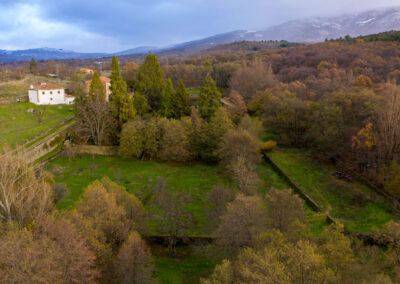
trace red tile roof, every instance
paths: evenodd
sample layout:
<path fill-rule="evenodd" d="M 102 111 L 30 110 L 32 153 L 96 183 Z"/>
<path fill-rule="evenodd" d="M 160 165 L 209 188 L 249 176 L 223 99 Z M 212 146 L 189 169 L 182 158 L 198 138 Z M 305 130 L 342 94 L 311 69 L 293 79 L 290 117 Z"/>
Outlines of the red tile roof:
<path fill-rule="evenodd" d="M 110 83 L 111 79 L 110 78 L 101 76 L 100 79 L 103 83 Z"/>
<path fill-rule="evenodd" d="M 34 87 L 29 89 L 33 90 L 50 90 L 59 89 L 63 89 L 65 88 L 57 85 L 56 85 L 48 83 L 44 83 L 39 85 L 33 86 Z"/>
<path fill-rule="evenodd" d="M 101 76 L 100 75 L 100 80 L 103 84 L 108 83 L 112 82 L 111 81 L 111 79 L 107 77 Z M 87 84 L 91 84 L 91 81 L 93 80 L 87 80 L 87 82 L 86 80 Z"/>

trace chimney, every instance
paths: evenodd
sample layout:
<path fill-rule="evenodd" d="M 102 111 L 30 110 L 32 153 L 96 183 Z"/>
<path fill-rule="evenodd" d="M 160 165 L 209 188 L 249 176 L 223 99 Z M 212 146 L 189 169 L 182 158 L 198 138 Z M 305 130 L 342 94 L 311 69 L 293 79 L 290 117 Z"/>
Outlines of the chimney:
<path fill-rule="evenodd" d="M 33 89 L 34 87 L 32 83 L 30 86 L 30 89 Z"/>
<path fill-rule="evenodd" d="M 41 85 L 46 85 L 48 83 L 41 83 Z"/>

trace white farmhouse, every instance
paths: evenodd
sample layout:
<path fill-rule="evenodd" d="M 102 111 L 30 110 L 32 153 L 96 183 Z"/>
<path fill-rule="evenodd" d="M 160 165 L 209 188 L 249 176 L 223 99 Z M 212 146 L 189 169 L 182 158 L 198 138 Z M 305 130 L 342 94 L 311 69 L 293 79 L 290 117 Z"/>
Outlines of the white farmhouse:
<path fill-rule="evenodd" d="M 31 85 L 28 91 L 29 99 L 30 102 L 39 105 L 47 105 L 68 104 L 72 104 L 74 101 L 74 97 L 65 94 L 64 88 L 53 84 L 45 83 L 40 84 L 35 86 Z"/>

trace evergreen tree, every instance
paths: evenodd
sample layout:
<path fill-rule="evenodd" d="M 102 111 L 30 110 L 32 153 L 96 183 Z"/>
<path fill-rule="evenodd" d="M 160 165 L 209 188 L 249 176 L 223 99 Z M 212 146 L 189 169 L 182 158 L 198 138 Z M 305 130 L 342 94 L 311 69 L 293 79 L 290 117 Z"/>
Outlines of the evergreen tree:
<path fill-rule="evenodd" d="M 138 115 L 143 116 L 151 110 L 151 108 L 146 97 L 139 92 L 135 92 L 133 103 L 135 109 Z"/>
<path fill-rule="evenodd" d="M 117 59 L 114 55 L 112 59 L 111 69 L 110 102 L 110 107 L 113 117 L 121 123 L 135 117 L 136 113 L 133 105 L 133 101 L 129 94 L 128 94 L 126 82 L 122 78 L 120 72 L 119 64 Z"/>
<path fill-rule="evenodd" d="M 171 118 L 176 117 L 176 107 L 174 99 L 175 99 L 176 93 L 173 86 L 172 82 L 169 78 L 167 81 L 165 92 L 163 98 L 162 110 L 162 114 L 164 117 Z"/>
<path fill-rule="evenodd" d="M 156 56 L 150 52 L 146 58 L 144 62 L 140 67 L 138 73 L 135 85 L 135 92 L 139 92 L 147 98 L 152 110 L 155 111 L 159 111 L 162 105 L 162 99 L 164 94 L 165 88 L 164 74 L 161 69 L 160 64 Z"/>
<path fill-rule="evenodd" d="M 79 85 L 75 90 L 74 95 L 74 102 L 75 112 L 76 116 L 78 113 L 78 109 L 82 106 L 85 101 L 87 97 L 87 93 L 86 95 L 84 91 Z"/>
<path fill-rule="evenodd" d="M 204 80 L 203 85 L 201 89 L 198 101 L 198 106 L 199 112 L 202 118 L 209 120 L 221 106 L 220 99 L 221 101 L 221 94 L 218 90 L 215 82 L 210 76 L 206 76 Z"/>
<path fill-rule="evenodd" d="M 182 80 L 179 80 L 175 95 L 174 105 L 176 109 L 175 114 L 175 118 L 179 118 L 185 116 L 189 116 L 191 112 L 189 97 L 188 92 L 187 94 L 186 88 Z"/>
<path fill-rule="evenodd" d="M 214 69 L 212 65 L 209 61 L 206 61 L 204 65 L 203 66 L 202 72 L 204 77 L 211 76 L 211 75 L 214 71 Z"/>
<path fill-rule="evenodd" d="M 37 73 L 37 63 L 35 59 L 33 57 L 30 62 L 30 63 L 29 67 L 30 73 L 35 74 Z"/>
<path fill-rule="evenodd" d="M 103 83 L 101 82 L 99 74 L 95 71 L 92 77 L 92 79 L 89 90 L 89 98 L 92 100 L 101 100 L 105 101 L 105 89 Z"/>

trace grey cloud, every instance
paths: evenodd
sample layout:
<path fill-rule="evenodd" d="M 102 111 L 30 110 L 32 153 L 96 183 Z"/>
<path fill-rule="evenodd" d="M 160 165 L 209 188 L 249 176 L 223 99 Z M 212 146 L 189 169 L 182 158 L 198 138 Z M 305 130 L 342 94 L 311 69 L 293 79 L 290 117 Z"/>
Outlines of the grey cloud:
<path fill-rule="evenodd" d="M 37 0 L 7 0 L 0 3 L 0 30 L 5 32 L 0 38 L 0 48 L 7 46 L 19 46 L 26 48 L 31 47 L 28 42 L 36 42 L 35 46 L 49 44 L 53 47 L 74 48 L 83 51 L 114 51 L 139 45 L 161 45 L 174 43 L 238 29 L 260 29 L 292 19 L 313 16 L 323 16 L 356 11 L 385 6 L 400 4 L 398 0 L 382 0 L 378 3 L 374 0 L 338 0 L 334 1 L 316 0 L 173 0 L 166 1 L 160 0 L 59 0 L 55 1 Z M 35 25 L 34 21 L 9 22 L 9 17 L 21 12 L 22 7 L 35 7 L 35 16 L 44 29 L 50 29 L 43 32 L 27 25 Z M 25 31 L 30 32 L 24 34 L 25 40 L 18 39 L 18 35 Z M 51 29 L 58 31 L 58 36 L 52 35 Z M 46 33 L 54 38 L 45 38 Z"/>

